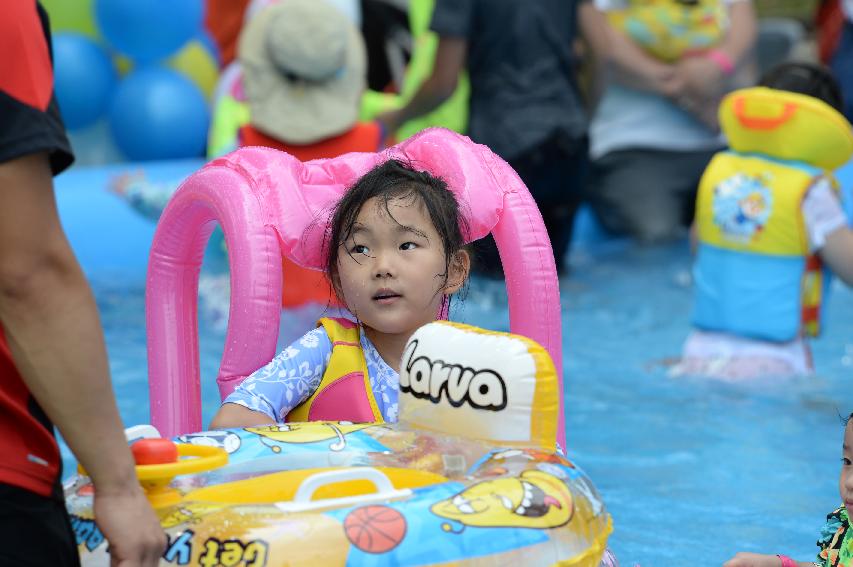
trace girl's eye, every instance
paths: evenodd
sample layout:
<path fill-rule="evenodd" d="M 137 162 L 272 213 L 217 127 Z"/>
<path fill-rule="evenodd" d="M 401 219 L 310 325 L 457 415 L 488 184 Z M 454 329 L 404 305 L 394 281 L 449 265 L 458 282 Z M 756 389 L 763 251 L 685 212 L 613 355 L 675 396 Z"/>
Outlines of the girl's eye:
<path fill-rule="evenodd" d="M 418 245 L 416 243 L 412 242 L 406 242 L 400 245 L 400 250 L 411 250 L 416 249 Z"/>
<path fill-rule="evenodd" d="M 353 254 L 366 254 L 370 251 L 369 250 L 365 245 L 362 245 L 356 244 L 351 247 L 350 252 Z"/>
<path fill-rule="evenodd" d="M 851 460 L 845 457 L 842 457 L 841 461 L 843 466 L 850 466 L 851 464 Z"/>

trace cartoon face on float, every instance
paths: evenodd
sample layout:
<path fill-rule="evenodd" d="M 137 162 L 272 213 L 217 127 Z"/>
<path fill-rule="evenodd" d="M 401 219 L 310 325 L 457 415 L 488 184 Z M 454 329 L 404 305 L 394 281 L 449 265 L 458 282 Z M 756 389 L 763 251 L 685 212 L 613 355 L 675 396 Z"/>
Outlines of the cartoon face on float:
<path fill-rule="evenodd" d="M 488 480 L 473 485 L 450 498 L 434 504 L 430 509 L 436 515 L 459 522 L 466 526 L 483 527 L 519 527 L 545 529 L 566 525 L 572 518 L 574 511 L 573 497 L 565 483 L 555 476 L 539 471 L 526 471 L 517 477 Z"/>
<path fill-rule="evenodd" d="M 185 504 L 173 509 L 167 514 L 161 518 L 161 525 L 165 530 L 183 524 L 194 524 L 200 522 L 203 516 L 225 508 L 225 506 L 221 504 L 193 503 Z"/>
<path fill-rule="evenodd" d="M 333 451 L 342 451 L 346 446 L 345 435 L 370 427 L 371 424 L 356 424 L 341 422 L 306 422 L 302 423 L 278 424 L 258 427 L 244 428 L 245 431 L 258 435 L 264 444 L 270 447 L 272 451 L 277 453 L 281 451 L 280 447 L 267 445 L 264 440 L 270 440 L 275 442 L 304 444 L 321 442 L 329 440 L 336 440 L 328 447 Z"/>
<path fill-rule="evenodd" d="M 233 454 L 240 448 L 241 444 L 240 438 L 236 433 L 227 431 L 208 431 L 204 432 L 183 435 L 176 437 L 176 442 L 202 446 L 211 446 L 224 449 L 229 454 Z"/>

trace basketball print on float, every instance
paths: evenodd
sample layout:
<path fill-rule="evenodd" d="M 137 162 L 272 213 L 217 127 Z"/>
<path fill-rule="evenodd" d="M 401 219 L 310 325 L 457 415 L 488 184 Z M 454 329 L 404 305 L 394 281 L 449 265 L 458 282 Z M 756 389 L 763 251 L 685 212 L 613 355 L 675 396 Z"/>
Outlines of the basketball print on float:
<path fill-rule="evenodd" d="M 343 525 L 346 536 L 351 544 L 363 552 L 377 554 L 385 553 L 397 547 L 405 537 L 407 529 L 407 523 L 404 515 L 396 509 L 382 505 L 371 505 L 358 508 L 349 513 L 344 520 Z"/>

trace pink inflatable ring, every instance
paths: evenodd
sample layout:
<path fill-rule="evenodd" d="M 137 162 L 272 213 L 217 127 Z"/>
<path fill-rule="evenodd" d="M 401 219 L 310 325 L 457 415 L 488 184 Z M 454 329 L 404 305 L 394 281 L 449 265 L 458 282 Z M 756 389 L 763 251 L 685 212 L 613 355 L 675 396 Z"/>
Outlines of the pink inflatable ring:
<path fill-rule="evenodd" d="M 227 396 L 246 376 L 273 359 L 279 326 L 282 285 L 281 255 L 305 267 L 322 269 L 322 243 L 332 208 L 349 186 L 374 166 L 390 158 L 399 158 L 444 179 L 456 196 L 469 224 L 468 242 L 493 234 L 505 269 L 511 332 L 529 337 L 544 346 L 553 358 L 562 389 L 562 342 L 558 281 L 550 243 L 540 213 L 533 199 L 514 170 L 485 146 L 474 144 L 468 138 L 445 129 L 432 128 L 380 153 L 351 153 L 335 158 L 301 162 L 285 152 L 259 147 L 243 148 L 209 163 L 183 183 L 164 210 L 155 233 L 149 263 L 146 297 L 151 421 L 165 437 L 202 430 L 197 318 L 198 279 L 205 246 L 216 222 L 222 227 L 229 253 L 231 280 L 231 302 L 225 347 L 217 379 L 221 397 Z M 564 408 L 561 397 L 557 440 L 565 448 Z"/>

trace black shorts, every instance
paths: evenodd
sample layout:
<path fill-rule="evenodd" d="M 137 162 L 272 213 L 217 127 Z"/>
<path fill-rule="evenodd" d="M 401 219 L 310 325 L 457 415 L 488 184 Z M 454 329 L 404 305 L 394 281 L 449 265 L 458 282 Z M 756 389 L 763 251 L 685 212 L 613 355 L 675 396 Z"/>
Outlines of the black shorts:
<path fill-rule="evenodd" d="M 49 566 L 66 567 L 79 567 L 80 564 L 76 541 L 63 500 L 56 497 L 43 497 L 22 488 L 0 483 L 0 566 L 41 567 Z"/>

